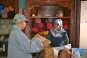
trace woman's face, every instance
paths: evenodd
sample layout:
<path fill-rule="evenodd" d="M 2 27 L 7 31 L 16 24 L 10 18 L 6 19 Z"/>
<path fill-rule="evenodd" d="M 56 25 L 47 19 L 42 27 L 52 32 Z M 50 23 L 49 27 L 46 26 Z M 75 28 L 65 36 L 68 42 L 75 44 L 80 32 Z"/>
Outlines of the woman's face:
<path fill-rule="evenodd" d="M 60 28 L 59 24 L 56 22 L 54 24 L 54 28 L 57 30 L 61 29 Z"/>

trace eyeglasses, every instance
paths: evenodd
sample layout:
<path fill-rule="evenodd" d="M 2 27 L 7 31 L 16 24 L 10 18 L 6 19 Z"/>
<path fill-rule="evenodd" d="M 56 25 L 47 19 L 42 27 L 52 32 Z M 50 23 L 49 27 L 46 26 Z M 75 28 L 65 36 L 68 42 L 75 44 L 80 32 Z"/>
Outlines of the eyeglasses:
<path fill-rule="evenodd" d="M 26 24 L 30 24 L 30 22 L 26 21 L 25 20 Z"/>
<path fill-rule="evenodd" d="M 60 24 L 56 24 L 54 25 L 58 25 Z"/>

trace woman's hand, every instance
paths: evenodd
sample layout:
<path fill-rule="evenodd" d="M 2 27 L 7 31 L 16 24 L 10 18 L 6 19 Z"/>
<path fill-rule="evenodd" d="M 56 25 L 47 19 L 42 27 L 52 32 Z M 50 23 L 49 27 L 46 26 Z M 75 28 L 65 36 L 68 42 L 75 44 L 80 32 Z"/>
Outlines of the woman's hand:
<path fill-rule="evenodd" d="M 72 53 L 69 51 L 71 49 L 68 49 L 65 47 L 62 49 L 65 50 L 70 54 Z"/>

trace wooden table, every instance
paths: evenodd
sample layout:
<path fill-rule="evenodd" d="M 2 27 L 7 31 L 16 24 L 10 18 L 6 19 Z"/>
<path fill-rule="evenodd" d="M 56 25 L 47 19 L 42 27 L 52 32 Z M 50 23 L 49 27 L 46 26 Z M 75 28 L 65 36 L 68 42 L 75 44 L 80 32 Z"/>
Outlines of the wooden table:
<path fill-rule="evenodd" d="M 7 52 L 5 52 L 1 51 L 0 54 L 0 56 L 7 56 Z"/>

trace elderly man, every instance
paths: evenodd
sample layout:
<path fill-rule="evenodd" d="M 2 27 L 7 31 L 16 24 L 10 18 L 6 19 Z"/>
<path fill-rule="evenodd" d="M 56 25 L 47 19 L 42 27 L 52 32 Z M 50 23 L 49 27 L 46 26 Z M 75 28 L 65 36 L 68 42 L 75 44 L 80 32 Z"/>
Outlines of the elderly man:
<path fill-rule="evenodd" d="M 8 47 L 8 58 L 32 58 L 32 57 L 31 53 L 35 53 L 40 52 L 41 49 L 43 45 L 41 41 L 42 40 L 40 40 L 36 38 L 34 38 L 30 40 L 21 30 L 23 30 L 25 28 L 26 24 L 27 20 L 28 21 L 25 17 L 24 15 L 20 14 L 16 14 L 14 17 L 13 22 L 14 24 L 12 28 L 9 36 Z"/>

